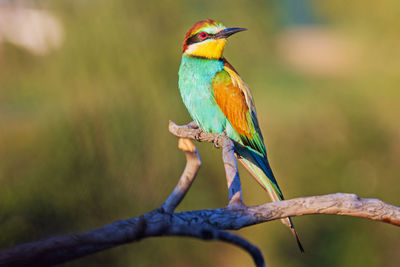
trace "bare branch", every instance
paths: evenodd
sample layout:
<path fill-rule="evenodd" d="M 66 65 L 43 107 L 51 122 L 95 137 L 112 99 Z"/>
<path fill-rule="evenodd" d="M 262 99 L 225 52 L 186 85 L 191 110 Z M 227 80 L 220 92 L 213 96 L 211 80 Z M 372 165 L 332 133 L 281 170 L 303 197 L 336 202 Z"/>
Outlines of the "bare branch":
<path fill-rule="evenodd" d="M 241 186 L 236 158 L 234 152 L 234 143 L 230 140 L 224 143 L 222 152 L 225 171 L 229 195 L 229 201 L 228 205 L 237 205 L 241 206 L 244 205 L 242 197 L 242 193 Z"/>
<path fill-rule="evenodd" d="M 216 238 L 222 241 L 230 243 L 240 247 L 251 255 L 256 265 L 256 267 L 265 267 L 266 265 L 262 254 L 260 250 L 255 246 L 245 239 L 242 238 L 238 236 L 228 232 L 219 232 L 219 236 Z"/>
<path fill-rule="evenodd" d="M 223 135 L 214 134 L 205 132 L 198 128 L 194 128 L 189 126 L 179 126 L 174 123 L 175 122 L 170 121 L 169 124 L 169 130 L 174 136 L 182 138 L 186 138 L 194 140 L 201 142 L 208 142 L 212 143 L 217 147 L 223 147 L 226 141 L 227 142 L 231 142 L 231 141 L 227 136 Z"/>
<path fill-rule="evenodd" d="M 174 122 L 170 121 L 169 126 L 169 131 L 174 135 L 181 138 L 187 138 L 201 142 L 209 142 L 213 143 L 217 147 L 223 147 L 223 159 L 226 176 L 229 195 L 229 205 L 243 205 L 241 187 L 237 164 L 236 158 L 234 154 L 234 145 L 232 140 L 228 138 L 225 134 L 217 134 L 207 133 L 203 131 L 197 127 L 194 128 L 191 126 L 193 122 L 186 126 L 177 126 Z"/>
<path fill-rule="evenodd" d="M 197 127 L 192 127 L 197 125 L 193 122 L 185 126 L 177 126 L 174 122 L 170 121 L 169 126 L 169 131 L 174 135 L 181 138 L 186 138 L 203 142 L 209 142 L 213 143 L 217 147 L 223 147 L 223 159 L 226 175 L 228 189 L 229 195 L 229 205 L 243 205 L 241 187 L 237 164 L 236 158 L 234 154 L 234 146 L 233 141 L 223 134 L 218 135 L 218 134 L 207 133 L 203 131 Z"/>
<path fill-rule="evenodd" d="M 214 209 L 208 210 L 188 211 L 177 213 L 165 213 L 159 209 L 139 217 L 119 221 L 96 230 L 80 234 L 51 238 L 18 246 L 0 253 L 0 266 L 25 266 L 33 264 L 48 265 L 62 262 L 73 259 L 122 244 L 140 240 L 147 237 L 168 235 L 167 229 L 174 227 L 178 228 L 190 226 L 193 232 L 198 227 L 202 228 L 207 227 L 219 230 L 236 230 L 248 226 L 291 216 L 297 216 L 309 214 L 333 214 L 367 218 L 373 220 L 385 222 L 395 225 L 400 226 L 400 208 L 385 203 L 376 199 L 361 199 L 353 194 L 338 193 L 329 195 L 306 197 L 269 203 L 258 206 L 250 207 Z"/>
<path fill-rule="evenodd" d="M 400 208 L 392 205 L 387 204 L 380 200 L 376 199 L 363 199 L 354 194 L 337 193 L 328 195 L 306 197 L 270 203 L 255 207 L 249 208 L 252 214 L 264 214 L 259 217 L 261 221 L 263 217 L 267 221 L 290 216 L 297 216 L 315 214 L 325 214 L 342 215 L 365 218 L 377 221 L 380 221 L 395 225 L 400 226 Z M 264 217 L 263 215 L 268 214 L 267 210 L 272 213 L 272 216 Z"/>
<path fill-rule="evenodd" d="M 87 255 L 123 244 L 137 241 L 149 237 L 174 235 L 195 237 L 205 240 L 218 240 L 236 245 L 246 250 L 253 258 L 257 266 L 265 266 L 261 252 L 253 245 L 244 239 L 223 230 L 236 230 L 247 226 L 293 216 L 312 214 L 333 214 L 367 218 L 400 226 L 400 208 L 385 203 L 376 199 L 360 199 L 357 195 L 340 193 L 320 196 L 305 197 L 263 204 L 258 206 L 248 207 L 242 204 L 241 189 L 236 161 L 233 152 L 233 142 L 225 136 L 206 133 L 197 128 L 193 123 L 186 126 L 178 126 L 170 121 L 169 130 L 178 137 L 214 143 L 215 146 L 223 148 L 223 157 L 229 191 L 229 204 L 226 208 L 191 211 L 176 213 L 172 212 L 181 201 L 189 189 L 201 164 L 200 158 L 194 145 L 187 139 L 179 139 L 179 148 L 185 152 L 187 164 L 177 185 L 169 197 L 160 208 L 139 217 L 118 221 L 95 230 L 83 233 L 49 238 L 31 243 L 25 244 L 0 252 L 0 266 L 47 266 L 68 261 Z"/>
<path fill-rule="evenodd" d="M 219 230 L 209 227 L 197 227 L 179 226 L 165 231 L 166 235 L 170 235 L 185 236 L 197 238 L 205 240 L 219 240 L 225 242 L 230 243 L 239 247 L 243 249 L 249 253 L 252 257 L 257 267 L 266 267 L 265 262 L 262 254 L 260 250 L 255 246 L 245 239 L 239 236 L 232 233 Z"/>
<path fill-rule="evenodd" d="M 175 188 L 171 194 L 167 199 L 162 206 L 165 212 L 173 212 L 185 196 L 196 176 L 201 164 L 201 159 L 196 147 L 194 145 L 189 139 L 183 138 L 179 138 L 178 143 L 178 148 L 185 152 L 187 163 L 178 183 Z"/>

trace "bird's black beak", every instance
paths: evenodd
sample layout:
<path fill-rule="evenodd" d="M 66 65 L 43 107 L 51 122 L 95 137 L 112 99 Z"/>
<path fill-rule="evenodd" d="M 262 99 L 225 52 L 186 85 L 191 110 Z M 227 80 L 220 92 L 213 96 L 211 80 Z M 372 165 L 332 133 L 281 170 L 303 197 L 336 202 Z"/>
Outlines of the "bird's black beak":
<path fill-rule="evenodd" d="M 232 28 L 227 28 L 221 31 L 214 35 L 214 38 L 218 39 L 225 38 L 226 38 L 236 33 L 247 30 L 246 28 L 239 28 L 236 27 Z"/>

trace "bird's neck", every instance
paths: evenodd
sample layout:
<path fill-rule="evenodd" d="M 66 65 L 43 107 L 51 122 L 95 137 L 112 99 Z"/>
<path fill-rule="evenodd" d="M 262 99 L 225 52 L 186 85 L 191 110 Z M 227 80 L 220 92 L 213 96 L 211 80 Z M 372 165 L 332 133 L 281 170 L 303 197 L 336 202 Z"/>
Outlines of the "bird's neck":
<path fill-rule="evenodd" d="M 198 64 L 215 63 L 219 63 L 223 62 L 223 57 L 219 58 L 210 58 L 184 53 L 182 55 L 182 63 L 184 62 L 190 64 Z"/>
<path fill-rule="evenodd" d="M 206 58 L 190 55 L 184 53 L 182 56 L 181 67 L 185 68 L 190 69 L 197 72 L 202 71 L 211 72 L 215 73 L 222 70 L 223 68 L 223 60 L 221 59 L 212 59 Z"/>

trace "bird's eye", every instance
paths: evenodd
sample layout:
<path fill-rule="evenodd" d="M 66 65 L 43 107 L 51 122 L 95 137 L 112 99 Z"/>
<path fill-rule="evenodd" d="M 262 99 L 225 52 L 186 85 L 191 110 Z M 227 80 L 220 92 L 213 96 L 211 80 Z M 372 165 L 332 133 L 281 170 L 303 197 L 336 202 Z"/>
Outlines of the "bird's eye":
<path fill-rule="evenodd" d="M 209 35 L 205 32 L 201 32 L 200 35 L 201 38 L 204 39 Z"/>

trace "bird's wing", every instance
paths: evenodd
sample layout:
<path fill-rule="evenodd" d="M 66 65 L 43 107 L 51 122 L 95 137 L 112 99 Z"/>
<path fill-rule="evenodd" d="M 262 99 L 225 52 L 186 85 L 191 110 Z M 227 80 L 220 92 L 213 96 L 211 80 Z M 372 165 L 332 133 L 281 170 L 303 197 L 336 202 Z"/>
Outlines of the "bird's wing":
<path fill-rule="evenodd" d="M 254 102 L 253 98 L 248 87 L 231 65 L 224 59 L 224 69 L 216 74 L 212 82 L 212 87 L 215 97 L 216 102 L 233 127 L 240 137 L 244 145 L 248 146 L 265 156 L 266 156 L 266 151 L 261 132 L 259 128 Z"/>
<path fill-rule="evenodd" d="M 238 150 L 240 156 L 239 160 L 257 181 L 267 190 L 273 201 L 278 201 L 284 199 L 281 191 L 274 176 L 267 159 L 265 146 L 263 142 L 263 138 L 259 127 L 253 98 L 248 87 L 230 64 L 224 58 L 224 66 L 223 70 L 217 73 L 213 79 L 212 86 L 216 102 L 239 136 L 245 148 L 235 147 L 235 151 Z M 282 218 L 282 222 L 290 228 L 296 240 L 301 251 L 304 251 L 290 217 Z"/>

